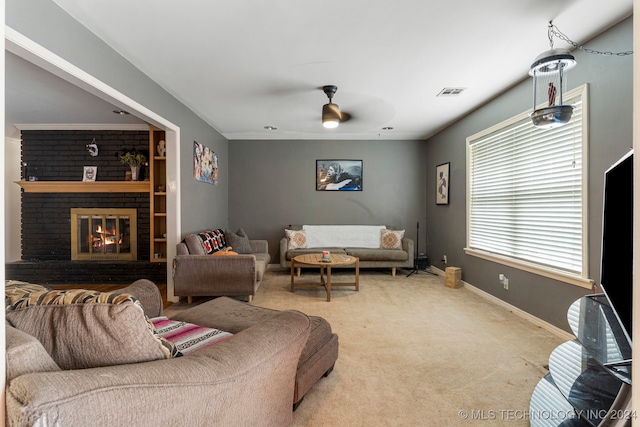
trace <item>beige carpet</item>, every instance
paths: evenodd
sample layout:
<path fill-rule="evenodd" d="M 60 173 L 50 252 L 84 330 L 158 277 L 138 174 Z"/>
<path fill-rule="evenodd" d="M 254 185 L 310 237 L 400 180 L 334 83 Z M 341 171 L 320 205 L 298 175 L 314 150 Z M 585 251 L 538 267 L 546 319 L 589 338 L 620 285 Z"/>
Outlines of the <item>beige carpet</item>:
<path fill-rule="evenodd" d="M 394 278 L 389 271 L 362 270 L 359 293 L 350 288 L 333 288 L 331 302 L 326 301 L 324 288 L 302 288 L 290 293 L 288 271 L 269 270 L 253 302 L 255 305 L 279 309 L 293 309 L 326 318 L 339 336 L 339 356 L 334 370 L 328 377 L 321 379 L 306 396 L 294 415 L 294 426 L 528 426 L 527 413 L 531 394 L 539 379 L 545 375 L 549 354 L 563 339 L 464 289 L 445 288 L 443 278 L 423 272 L 406 278 L 402 271 Z M 300 280 L 317 280 L 317 273 L 308 270 Z M 341 271 L 334 280 L 352 280 L 353 276 Z"/>

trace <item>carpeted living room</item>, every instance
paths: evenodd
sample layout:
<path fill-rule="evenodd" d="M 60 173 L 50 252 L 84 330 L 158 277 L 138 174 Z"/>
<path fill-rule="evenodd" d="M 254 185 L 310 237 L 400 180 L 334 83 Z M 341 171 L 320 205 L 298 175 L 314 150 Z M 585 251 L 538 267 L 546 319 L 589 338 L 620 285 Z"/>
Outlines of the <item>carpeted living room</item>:
<path fill-rule="evenodd" d="M 293 426 L 355 426 L 388 425 L 406 426 L 497 425 L 527 426 L 531 393 L 538 382 L 547 372 L 548 354 L 566 338 L 544 329 L 463 287 L 457 289 L 446 287 L 444 277 L 425 271 L 406 277 L 392 277 L 387 270 L 363 270 L 360 274 L 360 289 L 357 293 L 353 288 L 332 289 L 332 302 L 326 302 L 326 291 L 321 287 L 302 288 L 291 293 L 289 271 L 273 269 L 267 272 L 252 304 L 279 310 L 299 310 L 307 314 L 324 317 L 340 339 L 339 356 L 333 371 L 314 385 L 293 414 Z M 200 296 L 191 305 L 184 300 L 167 308 L 164 313 L 169 316 L 208 300 Z M 300 280 L 318 280 L 317 271 L 304 271 Z M 353 272 L 337 272 L 337 280 L 350 280 Z"/>
<path fill-rule="evenodd" d="M 7 323 L 0 330 L 6 348 L 5 409 L 0 425 L 114 425 L 191 425 L 398 426 L 502 425 L 507 426 L 604 425 L 619 414 L 627 426 L 632 415 L 631 356 L 634 269 L 633 238 L 612 240 L 606 236 L 634 236 L 626 221 L 605 215 L 611 200 L 633 202 L 637 187 L 613 197 L 608 179 L 633 160 L 634 124 L 639 122 L 632 47 L 640 26 L 634 25 L 633 0 L 528 3 L 500 0 L 443 2 L 408 0 L 392 5 L 381 0 L 305 4 L 292 0 L 197 4 L 112 1 L 86 4 L 77 0 L 6 0 L 5 19 L 4 279 Z M 324 227 L 384 227 L 374 246 L 292 246 L 289 232 Z M 222 342 L 184 357 L 157 330 L 173 317 L 197 324 Z M 336 335 L 337 358 L 330 368 L 303 361 L 321 328 Z M 355 281 L 356 286 L 301 286 L 291 290 L 291 263 L 305 266 L 296 282 L 317 282 L 325 248 L 333 254 L 332 282 Z M 187 237 L 215 230 L 239 241 L 219 251 L 189 252 Z M 228 336 L 215 323 L 224 315 L 240 326 Z M 97 217 L 115 224 L 106 231 L 86 225 Z M 88 299 L 65 313 L 65 295 Z M 144 158 L 131 165 L 121 158 L 126 150 Z M 261 244 L 244 251 L 243 239 Z M 450 272 L 460 286 L 447 286 Z M 206 312 L 228 303 L 228 311 Z M 397 240 L 388 248 L 385 232 Z"/>

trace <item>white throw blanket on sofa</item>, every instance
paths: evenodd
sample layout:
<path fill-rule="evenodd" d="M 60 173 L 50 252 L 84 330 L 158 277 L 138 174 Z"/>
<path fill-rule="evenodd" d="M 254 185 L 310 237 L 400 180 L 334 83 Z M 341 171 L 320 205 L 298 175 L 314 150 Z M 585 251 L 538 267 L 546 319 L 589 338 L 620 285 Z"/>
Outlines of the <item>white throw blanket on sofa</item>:
<path fill-rule="evenodd" d="M 305 231 L 307 248 L 326 248 L 330 247 L 351 248 L 379 248 L 381 241 L 381 231 L 387 226 L 349 225 L 303 225 L 303 230 Z"/>

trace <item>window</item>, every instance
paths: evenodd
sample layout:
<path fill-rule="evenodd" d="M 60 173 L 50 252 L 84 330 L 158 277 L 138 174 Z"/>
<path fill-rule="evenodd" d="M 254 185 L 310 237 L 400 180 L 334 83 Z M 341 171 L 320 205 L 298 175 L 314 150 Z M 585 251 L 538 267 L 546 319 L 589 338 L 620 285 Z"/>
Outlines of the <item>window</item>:
<path fill-rule="evenodd" d="M 587 168 L 583 160 L 587 158 L 587 87 L 585 85 L 565 94 L 565 103 L 574 106 L 573 116 L 568 124 L 552 129 L 535 128 L 526 112 L 473 136 L 467 138 L 468 213 L 467 218 L 467 253 L 586 287 L 591 287 L 588 279 L 587 222 Z"/>

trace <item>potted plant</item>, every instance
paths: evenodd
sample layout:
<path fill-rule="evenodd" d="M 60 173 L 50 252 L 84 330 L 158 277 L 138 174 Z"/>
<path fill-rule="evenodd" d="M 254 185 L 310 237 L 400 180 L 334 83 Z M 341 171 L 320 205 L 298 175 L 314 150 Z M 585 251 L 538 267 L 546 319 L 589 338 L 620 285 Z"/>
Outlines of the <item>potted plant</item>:
<path fill-rule="evenodd" d="M 139 174 L 141 165 L 146 164 L 147 157 L 143 152 L 138 150 L 134 148 L 130 148 L 120 152 L 116 153 L 116 155 L 119 159 L 121 163 L 130 166 L 133 181 L 137 181 L 139 178 Z"/>

